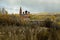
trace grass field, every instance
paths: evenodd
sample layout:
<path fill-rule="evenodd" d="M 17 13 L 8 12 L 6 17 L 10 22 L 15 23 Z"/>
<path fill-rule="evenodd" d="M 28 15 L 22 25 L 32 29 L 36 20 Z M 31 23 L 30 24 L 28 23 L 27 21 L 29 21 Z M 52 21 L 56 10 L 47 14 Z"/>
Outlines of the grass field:
<path fill-rule="evenodd" d="M 0 40 L 60 40 L 60 30 L 57 30 L 53 29 L 55 30 L 44 27 L 38 27 L 38 26 L 33 28 L 31 27 L 25 26 L 27 27 L 20 26 L 22 27 L 18 26 L 0 26 Z"/>
<path fill-rule="evenodd" d="M 29 19 L 31 20 L 26 21 L 28 20 L 23 20 L 26 19 L 21 17 L 17 14 L 18 15 L 12 15 L 6 14 L 8 15 L 1 15 L 0 13 L 0 40 L 60 40 L 60 19 L 59 21 L 60 16 L 50 15 L 30 15 Z M 42 22 L 40 21 L 43 20 Z M 51 20 L 52 20 L 52 21 L 51 22 Z"/>

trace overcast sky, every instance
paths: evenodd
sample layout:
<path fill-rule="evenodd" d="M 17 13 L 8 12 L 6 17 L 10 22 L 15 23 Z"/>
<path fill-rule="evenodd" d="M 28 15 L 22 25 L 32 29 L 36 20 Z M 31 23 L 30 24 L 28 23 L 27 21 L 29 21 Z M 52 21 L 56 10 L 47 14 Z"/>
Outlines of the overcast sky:
<path fill-rule="evenodd" d="M 19 11 L 20 6 L 24 9 L 22 10 L 27 10 L 31 12 L 60 12 L 60 0 L 0 0 L 0 7 L 3 8 L 3 7 L 7 10 L 8 10 L 9 13 L 18 13 Z"/>

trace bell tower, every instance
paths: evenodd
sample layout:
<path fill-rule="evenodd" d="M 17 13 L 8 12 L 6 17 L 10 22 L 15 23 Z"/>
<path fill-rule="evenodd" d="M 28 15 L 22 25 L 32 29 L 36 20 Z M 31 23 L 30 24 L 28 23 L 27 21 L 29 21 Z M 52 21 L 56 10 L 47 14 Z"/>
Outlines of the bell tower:
<path fill-rule="evenodd" d="M 20 9 L 19 14 L 22 15 L 22 8 L 20 6 Z"/>

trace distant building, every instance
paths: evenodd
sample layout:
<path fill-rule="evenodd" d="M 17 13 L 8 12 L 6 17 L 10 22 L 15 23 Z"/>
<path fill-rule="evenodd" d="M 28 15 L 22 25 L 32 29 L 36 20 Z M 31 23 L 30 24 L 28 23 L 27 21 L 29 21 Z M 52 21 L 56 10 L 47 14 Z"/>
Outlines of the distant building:
<path fill-rule="evenodd" d="M 6 8 L 0 8 L 0 13 L 3 14 L 7 14 L 8 12 L 4 9 Z"/>
<path fill-rule="evenodd" d="M 20 6 L 20 9 L 19 14 L 22 15 L 22 8 Z"/>
<path fill-rule="evenodd" d="M 22 8 L 20 6 L 20 12 L 19 10 L 20 17 L 24 19 L 25 20 L 29 20 L 30 18 L 29 17 L 30 11 L 29 13 L 26 9 L 26 11 L 22 11 Z"/>
<path fill-rule="evenodd" d="M 2 8 L 2 13 L 5 14 L 5 12 L 6 12 L 4 8 Z"/>
<path fill-rule="evenodd" d="M 2 12 L 2 8 L 0 8 L 0 15 Z"/>
<path fill-rule="evenodd" d="M 24 11 L 23 14 L 24 16 Z"/>
<path fill-rule="evenodd" d="M 30 14 L 30 12 L 27 13 Z"/>
<path fill-rule="evenodd" d="M 27 9 L 25 12 L 26 16 L 28 13 Z"/>

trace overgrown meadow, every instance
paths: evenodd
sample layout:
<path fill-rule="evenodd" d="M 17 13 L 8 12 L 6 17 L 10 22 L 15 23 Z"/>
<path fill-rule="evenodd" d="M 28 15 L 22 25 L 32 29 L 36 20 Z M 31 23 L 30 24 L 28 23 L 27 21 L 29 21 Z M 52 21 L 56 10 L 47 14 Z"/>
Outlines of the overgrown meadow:
<path fill-rule="evenodd" d="M 59 20 L 60 16 L 52 15 L 33 15 L 31 13 L 29 18 L 30 20 L 27 19 L 28 20 L 24 20 L 25 18 L 22 17 L 18 14 L 0 14 L 0 40 L 60 40 L 60 18 Z"/>

